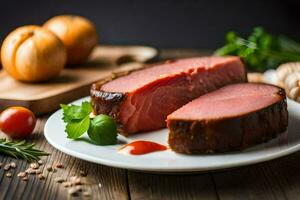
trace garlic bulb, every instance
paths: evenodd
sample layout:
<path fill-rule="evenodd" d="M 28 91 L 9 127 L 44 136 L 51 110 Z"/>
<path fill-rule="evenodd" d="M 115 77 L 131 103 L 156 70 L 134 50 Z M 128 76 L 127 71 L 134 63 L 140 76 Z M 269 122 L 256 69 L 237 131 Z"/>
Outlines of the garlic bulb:
<path fill-rule="evenodd" d="M 278 84 L 283 87 L 285 88 L 286 92 L 288 97 L 298 102 L 300 102 L 300 62 L 288 62 L 290 63 L 286 63 L 279 66 L 276 71 L 278 79 Z"/>
<path fill-rule="evenodd" d="M 300 71 L 300 62 L 288 62 L 290 63 L 285 63 L 280 65 L 277 69 L 277 74 L 279 82 L 283 82 L 289 74 L 294 73 L 292 72 Z"/>
<path fill-rule="evenodd" d="M 285 88 L 287 92 L 287 95 L 292 99 L 298 102 L 300 102 L 300 71 L 299 71 L 287 75 L 284 81 Z"/>

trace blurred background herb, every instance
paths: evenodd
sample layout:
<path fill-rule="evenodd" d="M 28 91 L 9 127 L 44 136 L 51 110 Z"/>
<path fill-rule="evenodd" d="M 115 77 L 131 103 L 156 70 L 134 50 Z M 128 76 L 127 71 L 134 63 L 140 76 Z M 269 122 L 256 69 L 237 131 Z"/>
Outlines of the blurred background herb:
<path fill-rule="evenodd" d="M 294 61 L 300 61 L 300 44 L 292 40 L 285 36 L 274 36 L 267 32 L 261 27 L 256 27 L 250 35 L 246 39 L 239 36 L 234 32 L 227 32 L 225 39 L 225 45 L 215 51 L 215 54 L 220 56 L 227 55 L 235 55 L 241 57 L 247 66 L 249 70 L 262 72 L 266 70 L 276 68 L 280 64 L 285 62 Z"/>

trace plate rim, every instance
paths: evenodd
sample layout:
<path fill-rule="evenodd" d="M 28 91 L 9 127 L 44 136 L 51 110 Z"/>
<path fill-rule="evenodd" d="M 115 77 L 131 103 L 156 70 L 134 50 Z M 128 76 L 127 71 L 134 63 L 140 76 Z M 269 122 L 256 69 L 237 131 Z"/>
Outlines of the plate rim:
<path fill-rule="evenodd" d="M 108 160 L 100 157 L 95 158 L 94 156 L 87 155 L 83 153 L 63 147 L 62 145 L 57 144 L 51 139 L 50 135 L 47 130 L 47 126 L 48 127 L 53 117 L 55 117 L 61 110 L 60 108 L 50 116 L 47 120 L 44 127 L 44 135 L 47 141 L 56 149 L 73 157 L 90 162 L 107 166 L 112 167 L 131 170 L 147 172 L 189 172 L 204 172 L 220 170 L 250 165 L 264 162 L 268 161 L 288 155 L 300 150 L 300 142 L 292 146 L 287 149 L 284 149 L 267 156 L 261 157 L 254 159 L 238 161 L 231 162 L 233 163 L 218 164 L 212 167 L 180 167 L 164 166 L 157 167 L 149 166 L 151 167 L 142 166 L 144 167 L 139 167 L 125 163 L 121 161 L 120 162 L 112 160 Z M 91 97 L 85 97 L 77 100 L 72 103 L 86 100 Z M 292 101 L 288 99 L 288 101 Z"/>

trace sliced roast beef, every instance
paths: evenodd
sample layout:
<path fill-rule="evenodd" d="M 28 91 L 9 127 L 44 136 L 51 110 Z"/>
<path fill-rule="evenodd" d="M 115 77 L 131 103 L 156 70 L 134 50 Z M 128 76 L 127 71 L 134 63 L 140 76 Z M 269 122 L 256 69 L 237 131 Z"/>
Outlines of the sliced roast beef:
<path fill-rule="evenodd" d="M 246 74 L 244 66 L 238 57 L 233 57 L 202 57 L 183 59 L 168 62 L 143 69 L 115 79 L 105 83 L 97 83 L 92 86 L 91 93 L 93 107 L 95 114 L 107 114 L 113 116 L 117 122 L 120 131 L 125 135 L 133 133 L 158 129 L 166 126 L 166 116 L 195 98 L 228 84 L 242 82 L 246 82 Z"/>
<path fill-rule="evenodd" d="M 288 123 L 288 116 L 286 100 L 286 96 L 284 90 L 275 86 L 265 84 L 245 83 L 229 85 L 215 91 L 202 96 L 185 105 L 171 114 L 167 118 L 167 125 L 170 131 L 168 141 L 171 148 L 176 152 L 192 154 L 193 153 L 220 152 L 224 152 L 244 149 L 253 145 L 267 141 L 275 137 L 286 130 Z"/>

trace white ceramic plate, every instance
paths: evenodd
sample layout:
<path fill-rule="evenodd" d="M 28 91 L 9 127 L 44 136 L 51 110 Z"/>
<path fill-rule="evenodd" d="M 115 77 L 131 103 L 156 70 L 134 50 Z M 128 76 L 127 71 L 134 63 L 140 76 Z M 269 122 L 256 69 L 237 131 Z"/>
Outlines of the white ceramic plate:
<path fill-rule="evenodd" d="M 141 171 L 164 172 L 186 172 L 205 171 L 229 168 L 257 163 L 269 160 L 290 154 L 300 149 L 300 131 L 299 127 L 300 121 L 300 104 L 288 99 L 289 119 L 289 124 L 288 131 L 284 133 L 279 137 L 267 143 L 255 146 L 244 151 L 222 154 L 198 155 L 183 155 L 175 153 L 170 150 L 142 155 L 136 156 L 119 153 L 118 150 L 122 145 L 121 144 L 108 146 L 97 146 L 82 140 L 78 141 L 67 139 L 64 129 L 64 124 L 61 119 L 62 115 L 62 110 L 55 112 L 48 120 L 45 126 L 45 136 L 48 142 L 56 148 L 65 153 L 78 158 L 92 162 L 114 167 L 130 169 Z M 163 130 L 155 131 L 126 138 L 120 135 L 118 139 L 128 142 L 135 140 L 147 140 L 156 142 L 167 145 L 167 129 L 161 129 Z M 73 103 L 78 104 L 85 100 L 89 100 L 88 96 Z M 87 138 L 87 135 L 82 136 Z"/>

